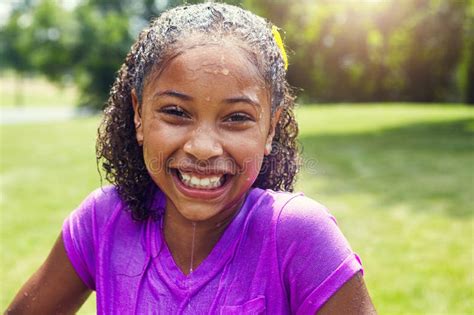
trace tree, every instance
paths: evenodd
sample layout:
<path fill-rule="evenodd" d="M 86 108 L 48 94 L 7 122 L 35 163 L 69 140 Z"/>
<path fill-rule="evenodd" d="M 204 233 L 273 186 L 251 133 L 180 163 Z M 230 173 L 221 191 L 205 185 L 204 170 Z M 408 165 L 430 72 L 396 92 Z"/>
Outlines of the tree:
<path fill-rule="evenodd" d="M 456 69 L 460 63 L 467 63 L 462 73 L 466 92 L 473 89 L 467 87 L 473 81 L 465 78 L 472 72 L 471 67 L 467 65 L 472 58 L 472 46 L 468 47 L 473 38 L 472 31 L 467 25 L 472 25 L 472 15 L 465 14 L 468 7 L 472 13 L 473 1 L 401 0 L 390 0 L 372 3 L 353 0 L 338 1 L 328 0 L 311 1 L 301 0 L 294 1 L 246 0 L 244 5 L 271 20 L 286 31 L 286 43 L 291 52 L 288 78 L 293 85 L 303 88 L 303 97 L 312 101 L 338 102 L 343 101 L 421 101 L 425 102 L 442 101 L 461 101 L 463 92 L 455 79 Z M 465 45 L 463 53 L 463 37 Z"/>
<path fill-rule="evenodd" d="M 283 35 L 290 54 L 289 80 L 292 85 L 302 88 L 303 100 L 331 102 L 352 101 L 460 101 L 465 99 L 472 103 L 474 96 L 473 80 L 474 56 L 473 31 L 474 1 L 404 0 L 390 0 L 375 2 L 320 0 L 315 1 L 301 0 L 290 1 L 276 0 L 228 0 L 227 3 L 238 4 L 269 19 L 284 30 Z M 154 0 L 82 0 L 73 10 L 63 7 L 58 0 L 24 0 L 12 13 L 8 21 L 0 32 L 0 58 L 2 67 L 14 68 L 20 73 L 36 71 L 59 83 L 72 77 L 81 92 L 80 104 L 99 109 L 105 104 L 116 74 L 137 34 L 154 17 L 167 8 L 182 4 L 183 0 L 158 1 Z M 191 0 L 186 3 L 197 3 L 203 1 Z"/>

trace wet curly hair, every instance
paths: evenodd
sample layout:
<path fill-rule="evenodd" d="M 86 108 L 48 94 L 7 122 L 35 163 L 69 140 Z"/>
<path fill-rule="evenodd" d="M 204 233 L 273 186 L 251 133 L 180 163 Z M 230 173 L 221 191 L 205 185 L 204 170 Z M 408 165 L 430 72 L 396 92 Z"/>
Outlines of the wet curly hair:
<path fill-rule="evenodd" d="M 299 151 L 297 141 L 298 128 L 294 113 L 294 96 L 287 81 L 284 60 L 272 34 L 272 24 L 264 19 L 236 6 L 216 3 L 180 6 L 167 11 L 151 22 L 149 26 L 140 33 L 138 39 L 131 48 L 110 92 L 98 134 L 96 149 L 97 164 L 105 171 L 105 178 L 115 185 L 120 196 L 126 204 L 134 219 L 142 221 L 155 213 L 151 208 L 154 193 L 157 188 L 145 166 L 142 147 L 137 143 L 131 94 L 132 90 L 136 90 L 139 106 L 141 106 L 143 90 L 148 75 L 156 70 L 162 70 L 170 56 L 179 48 L 180 43 L 191 34 L 198 34 L 210 39 L 230 38 L 244 45 L 244 49 L 249 55 L 260 71 L 270 92 L 272 113 L 281 108 L 280 118 L 276 125 L 271 154 L 264 157 L 261 170 L 253 186 L 265 189 L 292 191 L 299 166 Z"/>

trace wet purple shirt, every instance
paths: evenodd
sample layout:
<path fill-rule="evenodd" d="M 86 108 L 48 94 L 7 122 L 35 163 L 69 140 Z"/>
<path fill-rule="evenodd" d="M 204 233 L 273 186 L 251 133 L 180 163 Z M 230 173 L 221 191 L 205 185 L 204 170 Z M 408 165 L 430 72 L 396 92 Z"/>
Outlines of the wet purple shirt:
<path fill-rule="evenodd" d="M 229 225 L 209 256 L 188 276 L 184 275 L 176 265 L 163 237 L 160 219 L 135 222 L 124 208 L 124 204 L 113 186 L 95 190 L 65 221 L 62 232 L 67 254 L 77 273 L 87 286 L 97 292 L 97 314 L 313 314 L 348 280 L 363 267 L 338 228 L 334 219 L 322 205 L 302 195 L 255 189 L 251 190 L 241 210 Z M 158 191 L 154 204 L 164 208 L 165 197 Z"/>

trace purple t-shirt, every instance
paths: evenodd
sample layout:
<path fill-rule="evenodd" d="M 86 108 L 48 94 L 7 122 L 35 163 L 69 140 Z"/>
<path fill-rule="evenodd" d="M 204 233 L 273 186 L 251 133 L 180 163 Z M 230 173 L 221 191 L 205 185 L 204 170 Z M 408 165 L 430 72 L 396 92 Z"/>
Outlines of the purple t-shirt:
<path fill-rule="evenodd" d="M 313 314 L 348 280 L 363 267 L 338 228 L 335 220 L 322 205 L 302 195 L 257 189 L 251 189 L 240 211 L 229 225 L 207 258 L 188 276 L 184 275 L 175 263 L 163 236 L 161 219 L 151 219 L 141 222 L 133 221 L 130 213 L 124 210 L 124 204 L 113 186 L 95 190 L 65 221 L 62 230 L 66 252 L 78 275 L 89 288 L 97 292 L 97 314 Z M 157 192 L 153 205 L 164 209 L 165 198 L 161 192 Z"/>

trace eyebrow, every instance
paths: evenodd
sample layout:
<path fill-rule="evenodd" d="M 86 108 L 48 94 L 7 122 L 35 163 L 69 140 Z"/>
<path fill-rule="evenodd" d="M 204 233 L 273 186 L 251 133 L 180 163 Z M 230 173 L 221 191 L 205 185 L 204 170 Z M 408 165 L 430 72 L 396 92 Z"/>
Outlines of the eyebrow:
<path fill-rule="evenodd" d="M 160 91 L 156 93 L 153 95 L 153 99 L 163 96 L 167 96 L 174 97 L 181 99 L 185 101 L 190 101 L 194 99 L 190 96 L 184 93 L 173 90 L 166 90 L 164 91 Z"/>
<path fill-rule="evenodd" d="M 165 91 L 160 91 L 156 93 L 153 95 L 153 99 L 163 96 L 167 96 L 174 97 L 181 99 L 185 101 L 192 101 L 193 97 L 184 93 L 176 91 L 177 90 L 163 90 Z M 256 107 L 261 107 L 261 106 L 258 102 L 253 100 L 249 97 L 245 96 L 237 96 L 235 97 L 231 97 L 224 100 L 224 103 L 230 104 L 241 103 L 239 102 L 247 103 Z"/>
<path fill-rule="evenodd" d="M 257 102 L 246 96 L 238 96 L 236 97 L 232 97 L 225 100 L 224 102 L 230 104 L 238 103 L 242 102 L 247 103 L 256 107 L 261 107 L 261 105 Z"/>

